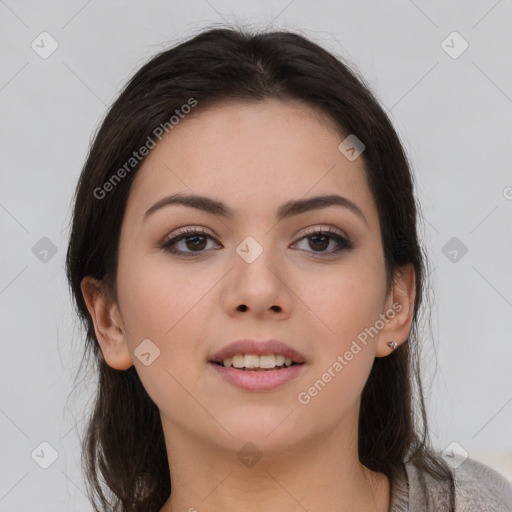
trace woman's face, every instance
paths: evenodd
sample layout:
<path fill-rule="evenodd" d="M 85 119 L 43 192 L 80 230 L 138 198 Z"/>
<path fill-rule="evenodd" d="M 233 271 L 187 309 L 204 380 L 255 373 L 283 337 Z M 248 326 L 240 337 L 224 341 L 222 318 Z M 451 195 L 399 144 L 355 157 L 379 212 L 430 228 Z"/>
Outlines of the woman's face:
<path fill-rule="evenodd" d="M 343 139 L 332 122 L 301 103 L 270 100 L 259 103 L 235 103 L 209 108 L 184 118 L 148 155 L 133 182 L 122 226 L 117 280 L 119 309 L 124 339 L 142 383 L 160 411 L 165 431 L 186 432 L 195 439 L 232 450 L 241 448 L 248 440 L 268 453 L 343 425 L 357 425 L 359 399 L 375 357 L 391 353 L 385 342 L 396 339 L 390 331 L 393 322 L 381 322 L 393 304 L 386 292 L 385 268 L 377 210 L 366 181 L 362 157 L 351 161 L 337 148 Z M 239 339 L 279 340 L 301 354 L 305 360 L 293 377 L 272 389 L 247 389 L 231 382 L 209 361 L 216 352 Z M 178 194 L 184 197 L 196 195 L 221 204 L 230 216 L 174 202 L 146 212 L 161 199 Z M 307 202 L 323 196 L 341 196 L 358 208 L 318 201 Z M 186 230 L 201 231 L 164 248 L 165 242 Z M 289 208 L 295 202 L 306 207 Z M 325 236 L 314 232 L 330 230 Z"/>

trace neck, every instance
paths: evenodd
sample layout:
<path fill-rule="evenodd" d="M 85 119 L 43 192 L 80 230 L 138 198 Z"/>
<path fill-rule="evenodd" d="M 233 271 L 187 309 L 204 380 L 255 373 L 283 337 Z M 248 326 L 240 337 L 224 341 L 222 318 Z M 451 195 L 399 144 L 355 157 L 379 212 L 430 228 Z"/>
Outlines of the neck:
<path fill-rule="evenodd" d="M 234 442 L 238 449 L 230 449 L 212 444 L 211 439 L 201 441 L 176 427 L 167 423 L 163 420 L 172 484 L 171 495 L 160 512 L 223 512 L 229 511 L 246 512 L 300 512 L 318 510 L 325 512 L 361 511 L 370 512 L 387 512 L 389 507 L 389 484 L 386 476 L 372 471 L 360 464 L 357 451 L 357 431 L 342 435 L 335 430 L 296 446 L 272 446 L 268 438 L 260 440 L 254 456 L 249 448 L 242 448 L 246 442 Z"/>

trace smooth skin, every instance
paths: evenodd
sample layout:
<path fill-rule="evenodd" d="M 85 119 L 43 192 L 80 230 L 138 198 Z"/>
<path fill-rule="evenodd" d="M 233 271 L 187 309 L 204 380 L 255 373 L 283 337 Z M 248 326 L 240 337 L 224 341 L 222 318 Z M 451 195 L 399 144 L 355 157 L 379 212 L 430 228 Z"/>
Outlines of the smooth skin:
<path fill-rule="evenodd" d="M 387 477 L 362 466 L 358 458 L 358 418 L 361 394 L 375 357 L 386 357 L 393 351 L 386 342 L 404 343 L 410 334 L 414 303 L 415 284 L 412 264 L 398 271 L 389 294 L 386 289 L 384 259 L 377 208 L 366 181 L 362 157 L 350 162 L 337 148 L 344 137 L 330 119 L 300 102 L 273 100 L 256 103 L 233 102 L 196 111 L 185 118 L 148 155 L 134 180 L 122 224 L 117 281 L 118 304 L 99 292 L 98 282 L 87 276 L 82 282 L 82 289 L 105 360 L 111 367 L 122 370 L 134 365 L 147 392 L 159 408 L 171 471 L 172 493 L 161 512 L 196 511 L 220 512 L 389 511 L 390 489 Z M 270 392 L 248 392 L 233 386 L 217 375 L 207 359 L 220 348 L 239 338 L 280 339 L 305 355 L 306 365 L 299 377 Z M 367 327 L 368 329 L 397 302 L 402 307 L 384 326 L 306 406 L 298 401 L 299 392 L 307 391 Z M 365 221 L 346 207 L 334 206 L 308 211 L 277 222 L 276 209 L 288 201 L 335 193 L 350 199 L 363 211 Z M 168 205 L 145 217 L 145 212 L 160 199 L 175 193 L 203 195 L 222 202 L 236 213 L 229 219 L 184 205 Z M 247 263 L 235 250 L 250 235 L 264 250 L 253 263 Z M 134 354 L 134 349 L 147 338 L 160 350 L 160 355 L 147 367 Z M 160 246 L 184 226 L 207 232 L 175 243 L 173 254 Z M 262 455 L 257 463 L 247 467 L 236 455 L 250 441 Z M 310 233 L 328 228 L 350 240 L 354 247 L 336 252 L 338 241 Z"/>

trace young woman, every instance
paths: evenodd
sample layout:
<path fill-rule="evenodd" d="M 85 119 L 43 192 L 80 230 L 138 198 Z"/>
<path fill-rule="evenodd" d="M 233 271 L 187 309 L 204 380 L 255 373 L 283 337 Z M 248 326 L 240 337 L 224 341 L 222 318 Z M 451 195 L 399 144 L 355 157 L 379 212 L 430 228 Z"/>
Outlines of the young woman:
<path fill-rule="evenodd" d="M 363 81 L 338 59 L 301 35 L 285 32 L 251 34 L 235 29 L 208 30 L 154 57 L 136 73 L 111 108 L 95 138 L 77 187 L 66 271 L 78 311 L 86 329 L 87 354 L 93 355 L 99 378 L 97 397 L 83 446 L 89 497 L 96 510 L 175 512 L 182 511 L 395 511 L 512 510 L 512 492 L 506 478 L 472 458 L 450 465 L 430 445 L 418 361 L 421 339 L 417 336 L 427 268 L 416 230 L 417 214 L 410 168 L 395 130 Z"/>

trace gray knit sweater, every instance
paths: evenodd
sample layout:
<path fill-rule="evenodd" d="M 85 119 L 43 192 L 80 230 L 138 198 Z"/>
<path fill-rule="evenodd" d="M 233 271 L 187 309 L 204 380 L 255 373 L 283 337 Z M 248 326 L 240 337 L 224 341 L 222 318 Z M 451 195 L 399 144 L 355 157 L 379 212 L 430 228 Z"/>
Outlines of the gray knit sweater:
<path fill-rule="evenodd" d="M 456 512 L 512 512 L 512 483 L 499 473 L 485 464 L 472 459 L 467 459 L 459 466 L 453 470 L 455 478 L 455 498 Z M 436 480 L 428 474 L 418 469 L 411 462 L 403 465 L 401 476 L 393 487 L 390 504 L 390 512 L 442 512 L 449 511 L 449 494 L 445 483 Z"/>

